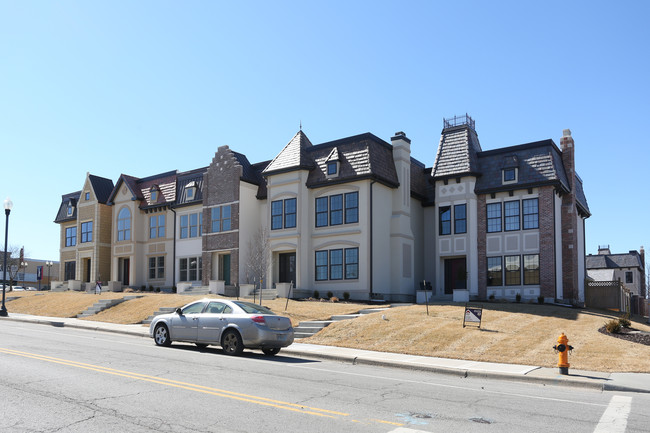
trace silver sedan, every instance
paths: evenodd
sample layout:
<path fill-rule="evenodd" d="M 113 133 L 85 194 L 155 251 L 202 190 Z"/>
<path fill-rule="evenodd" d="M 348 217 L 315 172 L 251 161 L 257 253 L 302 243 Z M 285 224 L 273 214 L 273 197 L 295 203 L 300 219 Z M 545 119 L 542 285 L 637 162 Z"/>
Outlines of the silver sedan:
<path fill-rule="evenodd" d="M 205 347 L 209 345 L 220 345 L 227 355 L 240 355 L 244 348 L 260 349 L 267 355 L 276 355 L 282 347 L 286 347 L 293 343 L 294 332 L 289 318 L 277 315 L 267 308 L 253 303 L 220 299 L 203 299 L 186 305 L 172 313 L 159 315 L 154 318 L 150 326 L 150 335 L 158 346 L 169 346 L 174 341 L 195 343 L 199 347 Z"/>

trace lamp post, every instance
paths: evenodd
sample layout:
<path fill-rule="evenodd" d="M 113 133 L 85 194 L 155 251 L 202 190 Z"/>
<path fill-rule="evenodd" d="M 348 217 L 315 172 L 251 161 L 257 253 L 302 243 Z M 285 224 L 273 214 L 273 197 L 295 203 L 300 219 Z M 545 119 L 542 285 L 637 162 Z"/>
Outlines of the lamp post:
<path fill-rule="evenodd" d="M 53 264 L 53 262 L 52 261 L 48 261 L 47 260 L 46 265 L 48 268 L 48 289 L 51 290 L 51 281 L 50 274 L 51 268 Z"/>
<path fill-rule="evenodd" d="M 0 309 L 0 317 L 7 317 L 8 315 L 5 304 L 6 278 L 7 256 L 8 227 L 9 217 L 13 204 L 11 200 L 8 197 L 4 202 L 4 207 L 6 216 L 5 233 L 4 260 L 3 267 L 3 276 L 2 299 L 2 305 Z"/>
<path fill-rule="evenodd" d="M 21 265 L 23 268 L 23 277 L 22 286 L 25 287 L 26 279 L 26 269 L 28 265 L 28 263 L 23 261 L 22 263 L 21 261 Z"/>

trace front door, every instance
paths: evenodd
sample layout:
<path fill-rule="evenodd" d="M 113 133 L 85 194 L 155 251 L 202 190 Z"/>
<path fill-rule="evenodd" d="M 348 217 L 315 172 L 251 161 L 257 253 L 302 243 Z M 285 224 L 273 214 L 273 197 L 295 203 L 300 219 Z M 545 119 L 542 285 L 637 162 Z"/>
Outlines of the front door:
<path fill-rule="evenodd" d="M 296 252 L 286 253 L 279 254 L 279 283 L 286 283 L 293 282 L 295 286 L 296 278 Z"/>
<path fill-rule="evenodd" d="M 91 280 L 91 259 L 85 259 L 84 262 L 85 262 L 84 267 L 85 265 L 85 277 L 84 281 L 86 282 L 90 282 Z"/>
<path fill-rule="evenodd" d="M 455 259 L 445 259 L 445 294 L 453 294 L 453 289 L 466 289 L 467 283 L 466 258 L 459 258 Z"/>
<path fill-rule="evenodd" d="M 230 271 L 230 267 L 231 255 L 227 254 L 220 256 L 220 264 L 219 262 L 221 280 L 225 281 L 225 285 L 231 285 Z"/>
<path fill-rule="evenodd" d="M 121 263 L 119 269 L 121 274 L 120 277 L 123 286 L 128 286 L 130 283 L 129 279 L 130 271 L 130 259 L 126 258 L 120 259 Z"/>

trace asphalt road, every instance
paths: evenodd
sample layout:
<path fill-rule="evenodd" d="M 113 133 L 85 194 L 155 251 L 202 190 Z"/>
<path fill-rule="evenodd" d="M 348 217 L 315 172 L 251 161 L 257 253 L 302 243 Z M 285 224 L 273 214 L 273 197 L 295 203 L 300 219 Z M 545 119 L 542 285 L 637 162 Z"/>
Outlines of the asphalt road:
<path fill-rule="evenodd" d="M 16 322 L 0 321 L 0 431 L 5 432 L 266 432 L 390 432 L 394 433 L 433 432 L 533 432 L 560 431 L 583 432 L 648 432 L 650 420 L 647 409 L 650 395 L 617 393 L 493 380 L 466 379 L 414 371 L 309 360 L 280 355 L 270 359 L 259 352 L 246 352 L 241 358 L 228 357 L 215 348 L 201 351 L 191 345 L 181 344 L 166 348 L 156 347 L 150 339 L 121 335 Z"/>

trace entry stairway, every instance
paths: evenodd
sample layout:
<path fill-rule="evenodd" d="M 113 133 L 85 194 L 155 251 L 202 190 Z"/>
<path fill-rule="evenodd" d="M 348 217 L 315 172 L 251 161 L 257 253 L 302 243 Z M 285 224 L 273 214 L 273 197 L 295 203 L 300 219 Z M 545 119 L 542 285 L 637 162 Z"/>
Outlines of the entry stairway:
<path fill-rule="evenodd" d="M 384 311 L 390 307 L 385 308 L 374 308 L 364 309 L 355 314 L 337 315 L 331 316 L 330 320 L 318 321 L 310 321 L 300 322 L 298 326 L 294 328 L 294 338 L 299 339 L 310 337 L 331 324 L 338 321 L 355 319 L 363 315 Z"/>
<path fill-rule="evenodd" d="M 76 316 L 78 318 L 86 317 L 94 315 L 100 312 L 126 301 L 143 297 L 140 295 L 130 295 L 122 298 L 114 299 L 102 299 L 100 300 L 84 311 Z"/>

